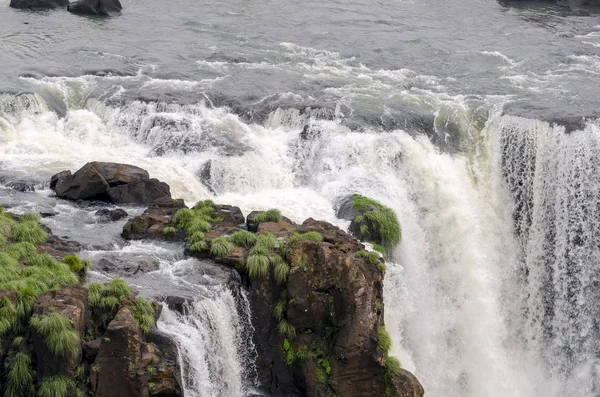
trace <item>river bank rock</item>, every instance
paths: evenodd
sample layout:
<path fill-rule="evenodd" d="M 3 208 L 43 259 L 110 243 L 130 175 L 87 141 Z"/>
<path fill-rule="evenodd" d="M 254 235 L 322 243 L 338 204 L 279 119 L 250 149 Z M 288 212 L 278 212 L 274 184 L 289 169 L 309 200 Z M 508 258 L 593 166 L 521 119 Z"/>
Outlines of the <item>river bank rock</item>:
<path fill-rule="evenodd" d="M 55 190 L 57 197 L 69 200 L 97 200 L 106 201 L 116 204 L 149 204 L 157 199 L 166 197 L 171 198 L 170 189 L 167 184 L 156 179 L 150 179 L 148 172 L 138 167 L 126 164 L 99 162 L 92 162 L 85 165 L 72 175 L 70 171 L 63 171 L 52 176 L 50 183 L 50 188 Z"/>
<path fill-rule="evenodd" d="M 122 209 L 116 209 L 112 210 L 108 209 L 100 209 L 94 214 L 98 217 L 103 221 L 117 221 L 128 216 L 128 213 Z"/>
<path fill-rule="evenodd" d="M 20 9 L 50 9 L 67 6 L 69 4 L 69 0 L 11 0 L 9 6 L 13 8 Z"/>
<path fill-rule="evenodd" d="M 419 397 L 424 395 L 422 386 L 410 372 L 402 369 L 396 359 L 388 355 L 390 340 L 384 328 L 383 285 L 385 263 L 378 253 L 365 251 L 363 245 L 354 237 L 326 222 L 309 219 L 298 226 L 287 220 L 276 210 L 253 212 L 245 224 L 240 209 L 205 201 L 174 214 L 168 227 L 185 233 L 187 242 L 185 253 L 201 259 L 209 259 L 237 270 L 249 292 L 254 338 L 258 360 L 256 364 L 261 388 L 268 394 L 278 396 L 382 396 Z M 379 207 L 368 210 L 378 211 Z"/>
<path fill-rule="evenodd" d="M 72 3 L 68 4 L 67 9 L 70 12 L 78 14 L 97 15 L 109 15 L 112 13 L 116 13 L 121 12 L 122 6 L 119 0 L 79 0 Z"/>

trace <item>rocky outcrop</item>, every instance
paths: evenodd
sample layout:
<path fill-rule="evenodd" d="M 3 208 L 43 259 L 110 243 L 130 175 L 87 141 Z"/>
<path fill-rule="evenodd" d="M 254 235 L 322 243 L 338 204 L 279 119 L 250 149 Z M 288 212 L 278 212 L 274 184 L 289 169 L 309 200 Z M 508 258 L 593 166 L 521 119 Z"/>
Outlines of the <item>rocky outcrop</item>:
<path fill-rule="evenodd" d="M 149 204 L 157 199 L 166 197 L 171 198 L 170 189 L 167 184 L 156 179 L 150 179 L 147 171 L 133 165 L 99 162 L 92 162 L 85 165 L 72 175 L 70 171 L 63 171 L 51 177 L 50 187 L 55 190 L 58 197 L 69 200 L 98 200 L 107 201 L 117 204 Z"/>
<path fill-rule="evenodd" d="M 187 208 L 183 200 L 179 199 L 172 199 L 164 197 L 153 202 L 151 206 L 141 215 L 129 220 L 124 226 L 122 235 L 124 239 L 131 240 L 149 238 L 169 238 L 164 232 L 164 229 L 169 226 L 172 218 L 177 211 L 182 208 Z M 179 233 L 169 237 L 173 239 L 183 240 L 183 233 Z"/>
<path fill-rule="evenodd" d="M 356 194 L 343 198 L 338 204 L 336 214 L 339 218 L 350 220 L 349 232 L 354 236 L 364 241 L 372 242 L 375 249 L 386 255 L 390 255 L 393 248 L 400 242 L 401 236 L 401 229 L 396 214 L 391 209 L 372 199 Z"/>
<path fill-rule="evenodd" d="M 67 9 L 70 12 L 78 14 L 99 15 L 109 15 L 112 13 L 117 13 L 122 10 L 122 6 L 119 0 L 79 0 L 72 3 L 68 4 Z"/>
<path fill-rule="evenodd" d="M 13 8 L 22 9 L 50 9 L 54 8 L 67 6 L 70 2 L 67 0 L 11 0 L 9 6 Z"/>
<path fill-rule="evenodd" d="M 399 366 L 398 361 L 388 355 L 389 341 L 384 325 L 383 284 L 385 265 L 379 254 L 366 252 L 363 245 L 355 238 L 329 223 L 308 219 L 299 226 L 287 221 L 275 210 L 251 213 L 246 224 L 239 208 L 214 204 L 210 202 L 202 202 L 175 215 L 171 223 L 163 223 L 162 227 L 178 228 L 187 235 L 186 253 L 203 259 L 208 258 L 237 270 L 249 292 L 250 303 L 253 311 L 254 342 L 258 352 L 257 366 L 261 388 L 273 396 L 382 396 L 423 397 L 423 388 L 413 375 Z M 203 222 L 210 222 L 210 227 L 202 229 Z M 368 210 L 378 211 L 379 207 Z"/>

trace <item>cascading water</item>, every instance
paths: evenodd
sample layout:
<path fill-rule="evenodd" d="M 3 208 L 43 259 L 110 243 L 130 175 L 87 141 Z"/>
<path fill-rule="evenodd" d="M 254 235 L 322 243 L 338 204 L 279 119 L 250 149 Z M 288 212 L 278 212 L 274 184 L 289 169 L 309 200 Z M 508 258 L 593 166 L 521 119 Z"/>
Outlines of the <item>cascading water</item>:
<path fill-rule="evenodd" d="M 528 345 L 533 347 L 543 359 L 544 365 L 554 381 L 554 395 L 563 395 L 568 392 L 577 395 L 597 395 L 600 391 L 600 329 L 598 308 L 600 269 L 596 266 L 600 258 L 600 164 L 597 153 L 600 148 L 600 127 L 589 122 L 585 129 L 566 134 L 562 126 L 552 126 L 545 122 L 505 116 L 498 124 L 503 165 L 503 172 L 515 201 L 514 216 L 523 253 L 522 262 L 523 291 L 521 295 L 525 308 L 525 322 L 522 336 Z"/>
<path fill-rule="evenodd" d="M 363 193 L 391 207 L 400 217 L 404 239 L 396 250 L 385 279 L 386 323 L 393 339 L 392 353 L 423 382 L 427 395 L 450 397 L 561 396 L 566 387 L 587 396 L 595 392 L 597 357 L 595 312 L 589 302 L 597 298 L 593 265 L 597 252 L 597 168 L 592 154 L 598 149 L 596 126 L 568 135 L 541 122 L 496 115 L 494 98 L 488 98 L 490 119 L 484 129 L 479 112 L 472 112 L 462 97 L 422 93 L 440 109 L 432 130 L 423 134 L 398 130 L 383 132 L 368 127 L 359 132 L 342 125 L 337 111 L 308 115 L 295 109 L 276 109 L 262 125 L 246 123 L 228 109 L 204 103 L 182 106 L 133 101 L 117 106 L 90 99 L 78 103 L 68 79 L 47 82 L 77 103 L 60 117 L 37 95 L 3 97 L 1 164 L 6 175 L 43 181 L 64 168 L 77 168 L 90 159 L 135 163 L 171 185 L 173 195 L 193 202 L 214 194 L 215 201 L 239 205 L 246 214 L 251 209 L 276 207 L 296 222 L 311 216 L 344 226 L 348 224 L 336 218 L 334 208 L 340 198 L 353 193 Z M 244 338 L 249 312 L 237 312 L 235 298 L 223 288 L 218 293 L 191 301 L 184 316 L 165 307 L 158 327 L 177 342 L 188 395 L 243 395 L 252 387 L 248 341 Z M 453 155 L 433 145 L 431 141 L 442 142 L 446 139 Z M 447 136 L 448 116 L 455 125 L 455 136 Z"/>
<path fill-rule="evenodd" d="M 251 314 L 247 301 L 243 296 L 240 312 L 232 293 L 225 287 L 214 288 L 213 293 L 200 300 L 195 300 L 184 305 L 183 313 L 174 312 L 164 303 L 161 315 L 157 325 L 159 330 L 175 341 L 179 351 L 179 365 L 181 369 L 184 392 L 187 397 L 245 396 L 254 385 L 256 375 L 253 366 L 255 350 L 251 340 L 253 328 L 249 327 Z"/>

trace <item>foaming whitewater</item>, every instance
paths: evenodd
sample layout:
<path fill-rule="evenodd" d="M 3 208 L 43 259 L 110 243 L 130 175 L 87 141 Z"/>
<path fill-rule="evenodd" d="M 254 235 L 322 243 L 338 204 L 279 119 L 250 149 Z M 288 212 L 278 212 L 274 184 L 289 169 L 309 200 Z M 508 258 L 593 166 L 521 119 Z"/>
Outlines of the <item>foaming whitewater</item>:
<path fill-rule="evenodd" d="M 255 374 L 252 367 L 254 348 L 251 341 L 252 330 L 247 328 L 250 323 L 250 312 L 245 296 L 241 303 L 241 310 L 238 314 L 238 307 L 232 293 L 225 287 L 215 288 L 214 295 L 198 299 L 185 305 L 183 314 L 174 311 L 163 305 L 161 316 L 157 324 L 159 331 L 169 336 L 177 344 L 185 396 L 193 397 L 244 396 L 254 384 Z"/>
<path fill-rule="evenodd" d="M 563 127 L 550 125 L 544 122 L 514 117 L 504 117 L 499 123 L 503 171 L 515 201 L 514 216 L 523 253 L 522 267 L 523 289 L 521 296 L 525 306 L 525 314 L 522 337 L 542 358 L 544 369 L 553 381 L 551 395 L 571 394 L 585 396 L 597 395 L 600 391 L 600 334 L 598 309 L 600 270 L 597 265 L 600 258 L 600 162 L 597 157 L 600 146 L 600 127 L 589 122 L 584 130 L 566 134 Z"/>

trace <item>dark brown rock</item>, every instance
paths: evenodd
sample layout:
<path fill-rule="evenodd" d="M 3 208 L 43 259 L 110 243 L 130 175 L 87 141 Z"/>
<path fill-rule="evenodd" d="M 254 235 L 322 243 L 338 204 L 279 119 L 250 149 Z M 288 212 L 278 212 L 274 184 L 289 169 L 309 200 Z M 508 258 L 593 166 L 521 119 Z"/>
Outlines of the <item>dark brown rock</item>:
<path fill-rule="evenodd" d="M 11 0 L 9 6 L 13 8 L 22 9 L 51 9 L 68 5 L 68 0 Z"/>
<path fill-rule="evenodd" d="M 147 375 L 140 375 L 141 364 L 142 334 L 129 307 L 122 307 L 108 326 L 101 345 L 94 363 L 98 369 L 97 373 L 92 375 L 92 387 L 96 397 L 141 397 L 147 382 Z"/>
<path fill-rule="evenodd" d="M 83 350 L 84 354 L 88 360 L 93 361 L 97 355 L 99 350 L 101 346 L 102 340 L 101 338 L 98 338 L 91 341 L 87 342 L 83 345 Z"/>
<path fill-rule="evenodd" d="M 278 237 L 287 237 L 292 234 L 296 231 L 296 227 L 291 224 L 283 220 L 279 222 L 268 222 L 259 224 L 257 228 L 257 233 L 271 233 Z"/>
<path fill-rule="evenodd" d="M 92 162 L 87 164 L 72 175 L 68 170 L 55 175 L 51 179 L 50 186 L 55 190 L 58 197 L 70 200 L 98 200 L 109 201 L 119 204 L 149 204 L 159 198 L 170 197 L 170 190 L 168 185 L 155 179 L 150 179 L 147 171 L 133 165 L 101 162 Z"/>
<path fill-rule="evenodd" d="M 122 209 L 108 210 L 110 209 L 101 209 L 97 211 L 96 211 L 95 215 L 102 219 L 106 221 L 117 221 L 128 216 L 128 213 Z"/>
<path fill-rule="evenodd" d="M 163 197 L 153 202 L 149 208 L 141 215 L 130 220 L 124 225 L 122 234 L 123 238 L 130 240 L 136 239 L 153 238 L 166 238 L 163 232 L 164 228 L 169 225 L 174 214 L 181 208 L 187 208 L 182 200 Z M 183 240 L 184 234 L 180 233 L 172 239 L 179 240 Z"/>
<path fill-rule="evenodd" d="M 166 197 L 170 198 L 171 197 L 169 185 L 154 178 L 153 179 L 138 181 L 113 187 L 108 190 L 108 196 L 111 202 L 117 204 L 151 204 L 154 200 Z"/>
<path fill-rule="evenodd" d="M 34 315 L 46 315 L 52 312 L 57 312 L 67 317 L 73 325 L 75 330 L 82 339 L 85 328 L 85 316 L 87 300 L 87 291 L 84 286 L 76 285 L 72 286 L 66 286 L 42 296 L 37 299 L 34 305 L 33 312 Z M 69 372 L 73 370 L 75 363 L 69 362 L 62 357 L 54 355 L 47 347 L 42 336 L 37 334 L 32 327 L 32 340 L 35 353 L 35 361 L 37 374 L 39 378 Z"/>
<path fill-rule="evenodd" d="M 108 15 L 112 13 L 116 13 L 122 11 L 122 6 L 119 0 L 78 0 L 68 5 L 67 10 L 70 12 L 78 14 L 99 15 Z"/>

